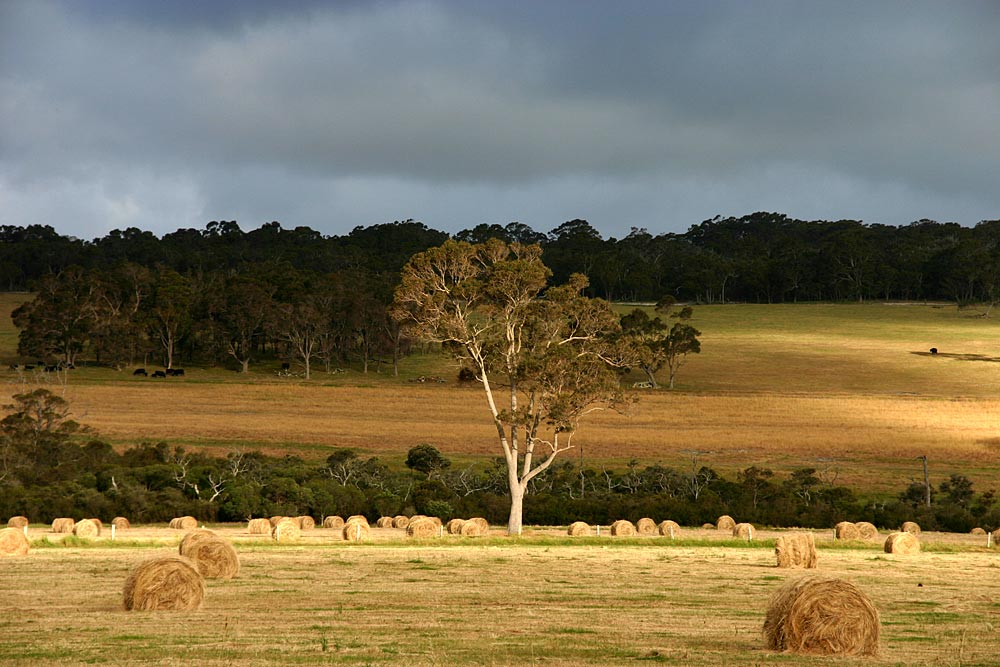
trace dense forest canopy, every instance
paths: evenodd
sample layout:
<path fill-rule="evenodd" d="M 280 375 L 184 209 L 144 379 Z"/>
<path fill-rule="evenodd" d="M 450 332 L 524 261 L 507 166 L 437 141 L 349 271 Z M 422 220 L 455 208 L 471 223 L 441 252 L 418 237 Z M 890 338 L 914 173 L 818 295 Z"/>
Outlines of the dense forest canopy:
<path fill-rule="evenodd" d="M 801 221 L 781 214 L 760 212 L 737 218 L 715 218 L 692 226 L 686 233 L 653 235 L 645 229 L 634 229 L 624 239 L 605 238 L 585 220 L 570 220 L 543 234 L 521 223 L 481 224 L 452 235 L 456 240 L 478 243 L 494 237 L 507 242 L 540 243 L 554 284 L 561 284 L 575 271 L 589 276 L 592 295 L 618 301 L 655 301 L 667 293 L 682 301 L 766 303 L 882 299 L 976 301 L 994 301 L 1000 282 L 1000 220 L 984 221 L 973 227 L 922 220 L 900 227 L 851 221 Z M 0 288 L 11 291 L 37 289 L 37 281 L 75 265 L 88 270 L 116 270 L 127 263 L 155 271 L 167 268 L 186 277 L 221 271 L 231 274 L 258 271 L 260 266 L 289 267 L 303 273 L 332 274 L 353 271 L 376 275 L 396 275 L 412 254 L 439 245 L 451 235 L 412 220 L 356 228 L 344 236 L 326 236 L 305 226 L 287 230 L 276 221 L 246 232 L 234 221 L 212 221 L 203 229 L 180 229 L 161 237 L 131 227 L 88 241 L 60 235 L 50 226 L 0 227 Z"/>

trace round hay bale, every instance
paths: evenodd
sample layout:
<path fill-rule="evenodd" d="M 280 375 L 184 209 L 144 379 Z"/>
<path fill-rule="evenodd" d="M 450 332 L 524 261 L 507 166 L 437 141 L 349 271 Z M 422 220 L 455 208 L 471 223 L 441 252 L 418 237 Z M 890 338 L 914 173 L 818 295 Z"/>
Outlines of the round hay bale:
<path fill-rule="evenodd" d="M 358 521 L 362 522 L 366 525 L 369 525 L 368 519 L 363 515 L 353 515 L 348 518 L 345 522 L 346 523 L 354 521 Z"/>
<path fill-rule="evenodd" d="M 409 517 L 402 515 L 396 515 L 393 520 L 393 527 L 398 528 L 405 529 L 410 521 Z"/>
<path fill-rule="evenodd" d="M 339 516 L 334 515 L 325 517 L 323 521 L 323 528 L 332 529 L 341 529 L 344 524 L 343 518 Z"/>
<path fill-rule="evenodd" d="M 643 517 L 638 520 L 635 525 L 637 534 L 642 535 L 654 535 L 657 531 L 657 525 L 652 519 Z"/>
<path fill-rule="evenodd" d="M 98 527 L 99 531 L 99 533 L 103 531 L 104 527 L 104 525 L 102 521 L 98 518 L 90 518 L 90 520 L 94 522 Z"/>
<path fill-rule="evenodd" d="M 23 528 L 17 528 L 9 527 L 0 530 L 0 557 L 11 556 L 19 556 L 26 555 L 29 550 L 29 541 L 23 532 Z"/>
<path fill-rule="evenodd" d="M 884 553 L 907 555 L 920 552 L 920 542 L 915 534 L 908 532 L 897 532 L 889 535 L 884 544 Z"/>
<path fill-rule="evenodd" d="M 635 526 L 629 520 L 617 520 L 611 524 L 610 531 L 612 536 L 621 537 L 630 537 L 636 534 Z"/>
<path fill-rule="evenodd" d="M 970 532 L 971 535 L 982 536 L 982 535 L 986 535 L 986 531 L 982 528 L 980 527 L 974 527 Z"/>
<path fill-rule="evenodd" d="M 669 520 L 665 520 L 658 525 L 657 529 L 660 535 L 663 536 L 669 537 L 673 539 L 680 534 L 680 526 L 675 521 Z"/>
<path fill-rule="evenodd" d="M 342 529 L 342 535 L 344 540 L 354 542 L 366 541 L 370 536 L 370 528 L 367 521 L 349 520 L 344 525 Z"/>
<path fill-rule="evenodd" d="M 72 533 L 76 523 L 74 519 L 70 518 L 56 518 L 52 523 L 51 531 L 55 533 Z"/>
<path fill-rule="evenodd" d="M 272 527 L 276 526 L 279 522 L 287 517 L 280 515 L 269 517 L 269 521 Z"/>
<path fill-rule="evenodd" d="M 7 527 L 21 529 L 29 525 L 29 521 L 27 517 L 21 516 L 16 516 L 9 518 L 7 523 Z"/>
<path fill-rule="evenodd" d="M 752 524 L 748 523 L 737 523 L 732 530 L 732 535 L 734 538 L 743 539 L 749 541 L 753 540 L 755 535 L 755 530 Z"/>
<path fill-rule="evenodd" d="M 313 530 L 315 527 L 315 520 L 310 516 L 300 516 L 295 518 L 298 522 L 301 530 Z"/>
<path fill-rule="evenodd" d="M 215 532 L 205 529 L 196 529 L 196 530 L 186 533 L 179 544 L 179 555 L 189 557 L 189 552 L 198 542 L 209 540 L 216 536 Z"/>
<path fill-rule="evenodd" d="M 114 518 L 111 523 L 115 527 L 116 531 L 130 530 L 131 526 L 130 521 L 125 517 L 118 516 Z"/>
<path fill-rule="evenodd" d="M 170 524 L 170 528 L 178 530 L 183 530 L 188 531 L 198 529 L 198 522 L 193 516 L 183 516 L 171 520 Z"/>
<path fill-rule="evenodd" d="M 856 524 L 848 521 L 841 521 L 835 525 L 835 538 L 839 540 L 856 540 L 860 538 L 860 532 Z"/>
<path fill-rule="evenodd" d="M 792 533 L 780 536 L 776 539 L 775 552 L 778 568 L 800 568 L 811 569 L 817 567 L 817 553 L 813 533 Z"/>
<path fill-rule="evenodd" d="M 879 614 L 868 596 L 852 583 L 844 580 L 813 575 L 786 582 L 772 597 L 766 614 L 763 631 L 767 646 L 770 650 L 823 655 L 875 655 L 879 648 L 880 624 Z"/>
<path fill-rule="evenodd" d="M 256 534 L 271 535 L 272 527 L 268 518 L 257 518 L 255 519 L 250 519 L 247 526 L 249 534 Z"/>
<path fill-rule="evenodd" d="M 711 523 L 705 523 L 703 524 L 702 525 L 702 529 L 714 529 L 716 528 L 715 524 Z"/>
<path fill-rule="evenodd" d="M 920 526 L 916 523 L 911 521 L 905 521 L 902 525 L 899 532 L 907 532 L 917 536 L 921 534 Z"/>
<path fill-rule="evenodd" d="M 226 540 L 207 530 L 199 530 L 188 534 L 180 544 L 179 549 L 179 554 L 193 561 L 203 577 L 214 579 L 231 579 L 239 573 L 240 563 L 234 547 Z"/>
<path fill-rule="evenodd" d="M 878 530 L 875 525 L 869 522 L 862 521 L 854 524 L 857 529 L 859 534 L 859 538 L 863 540 L 870 540 L 877 539 L 879 535 Z"/>
<path fill-rule="evenodd" d="M 183 556 L 168 556 L 147 560 L 136 567 L 125 582 L 123 593 L 123 605 L 125 610 L 145 611 L 150 610 L 169 610 L 188 611 L 201 609 L 205 590 L 204 579 L 195 563 Z"/>
<path fill-rule="evenodd" d="M 377 519 L 376 526 L 379 528 L 393 528 L 393 518 L 384 516 Z"/>
<path fill-rule="evenodd" d="M 434 516 L 426 516 L 424 518 L 433 522 L 436 526 L 441 527 L 443 526 L 443 523 L 440 517 Z"/>
<path fill-rule="evenodd" d="M 448 534 L 455 535 L 460 535 L 462 527 L 466 520 L 459 518 L 455 518 L 447 522 L 445 528 Z"/>
<path fill-rule="evenodd" d="M 271 532 L 272 539 L 277 542 L 297 542 L 301 537 L 301 530 L 298 523 L 295 519 L 288 518 L 284 518 L 274 525 Z"/>
<path fill-rule="evenodd" d="M 735 527 L 736 523 L 734 519 L 728 515 L 723 515 L 718 518 L 715 526 L 717 530 L 722 530 L 731 531 Z"/>
<path fill-rule="evenodd" d="M 996 545 L 1000 542 L 1000 527 L 992 532 L 992 542 L 995 546 Z"/>
<path fill-rule="evenodd" d="M 580 521 L 572 522 L 568 527 L 567 534 L 570 536 L 587 536 L 591 535 L 591 527 L 586 522 Z"/>
<path fill-rule="evenodd" d="M 479 537 L 489 535 L 489 524 L 485 518 L 477 517 L 468 519 L 464 522 L 461 528 L 461 535 L 467 537 Z"/>
<path fill-rule="evenodd" d="M 428 518 L 424 518 L 409 522 L 406 531 L 407 537 L 431 537 L 439 535 L 440 526 Z"/>
<path fill-rule="evenodd" d="M 73 530 L 74 535 L 81 538 L 93 538 L 100 535 L 100 527 L 90 519 L 83 519 L 76 523 Z"/>

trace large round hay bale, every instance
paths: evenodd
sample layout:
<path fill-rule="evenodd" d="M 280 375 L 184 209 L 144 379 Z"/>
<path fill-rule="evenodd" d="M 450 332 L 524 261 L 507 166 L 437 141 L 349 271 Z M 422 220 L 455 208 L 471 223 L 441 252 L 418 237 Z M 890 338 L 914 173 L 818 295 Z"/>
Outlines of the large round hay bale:
<path fill-rule="evenodd" d="M 721 515 L 717 520 L 715 527 L 719 530 L 732 531 L 736 524 L 735 520 L 731 516 L 727 515 Z"/>
<path fill-rule="evenodd" d="M 344 521 L 342 517 L 334 515 L 324 517 L 323 524 L 323 528 L 332 529 L 340 529 L 344 526 Z"/>
<path fill-rule="evenodd" d="M 269 518 L 269 521 L 272 527 L 276 526 L 279 522 L 287 517 L 283 515 L 276 515 Z"/>
<path fill-rule="evenodd" d="M 716 525 L 712 523 L 707 523 L 707 522 L 702 524 L 702 529 L 715 529 Z"/>
<path fill-rule="evenodd" d="M 469 519 L 464 522 L 461 528 L 461 535 L 467 537 L 477 537 L 489 535 L 489 525 L 486 519 L 481 517 L 475 517 Z"/>
<path fill-rule="evenodd" d="M 170 524 L 170 528 L 187 531 L 198 529 L 198 520 L 191 516 L 182 516 L 171 520 Z"/>
<path fill-rule="evenodd" d="M 285 517 L 272 527 L 271 535 L 272 539 L 277 542 L 297 542 L 301 537 L 301 530 L 298 522 L 294 519 Z"/>
<path fill-rule="evenodd" d="M 971 535 L 981 536 L 986 535 L 986 531 L 983 528 L 979 527 L 974 527 L 970 532 Z"/>
<path fill-rule="evenodd" d="M 842 521 L 835 525 L 834 530 L 836 539 L 841 540 L 856 540 L 860 538 L 860 531 L 854 522 Z"/>
<path fill-rule="evenodd" d="M 424 518 L 434 523 L 434 524 L 440 528 L 444 525 L 440 517 L 434 516 L 426 516 Z"/>
<path fill-rule="evenodd" d="M 313 530 L 315 527 L 315 520 L 310 516 L 300 516 L 295 518 L 298 522 L 301 530 Z"/>
<path fill-rule="evenodd" d="M 992 532 L 992 543 L 995 545 L 1000 544 L 1000 527 Z"/>
<path fill-rule="evenodd" d="M 9 518 L 7 523 L 7 527 L 21 529 L 29 525 L 29 521 L 27 517 L 23 516 L 14 516 Z"/>
<path fill-rule="evenodd" d="M 256 518 L 254 519 L 250 519 L 247 526 L 249 534 L 271 535 L 272 527 L 268 518 Z"/>
<path fill-rule="evenodd" d="M 90 520 L 92 521 L 98 526 L 99 532 L 103 532 L 104 526 L 103 521 L 102 523 L 101 519 L 95 517 L 91 517 Z"/>
<path fill-rule="evenodd" d="M 763 631 L 767 646 L 771 650 L 824 655 L 875 655 L 879 648 L 880 624 L 878 612 L 867 595 L 853 584 L 844 580 L 813 575 L 786 582 L 772 597 L 766 614 Z"/>
<path fill-rule="evenodd" d="M 776 540 L 775 551 L 778 568 L 800 568 L 811 569 L 817 567 L 817 553 L 813 533 L 790 533 L 779 536 Z"/>
<path fill-rule="evenodd" d="M 680 534 L 680 527 L 678 523 L 672 520 L 666 520 L 657 525 L 657 532 L 662 536 L 669 537 L 673 539 Z"/>
<path fill-rule="evenodd" d="M 346 523 L 354 521 L 357 522 L 359 521 L 362 522 L 366 525 L 369 525 L 368 519 L 363 515 L 352 515 L 344 522 Z"/>
<path fill-rule="evenodd" d="M 628 520 L 617 520 L 611 524 L 610 531 L 612 536 L 623 537 L 635 536 L 636 532 L 635 526 Z"/>
<path fill-rule="evenodd" d="M 405 529 L 410 521 L 409 517 L 402 515 L 396 515 L 393 520 L 393 527 L 398 528 Z"/>
<path fill-rule="evenodd" d="M 130 521 L 125 517 L 118 516 L 113 519 L 111 523 L 115 530 L 121 532 L 119 531 L 129 530 L 131 527 Z"/>
<path fill-rule="evenodd" d="M 921 535 L 921 530 L 920 526 L 916 523 L 911 521 L 905 521 L 902 525 L 899 532 L 907 532 L 917 536 Z"/>
<path fill-rule="evenodd" d="M 586 522 L 580 521 L 572 522 L 568 527 L 567 534 L 570 536 L 587 536 L 591 535 L 591 527 Z"/>
<path fill-rule="evenodd" d="M 191 549 L 199 542 L 209 540 L 217 535 L 212 531 L 205 529 L 198 529 L 186 533 L 179 544 L 179 554 L 183 556 L 188 556 L 187 552 Z"/>
<path fill-rule="evenodd" d="M 433 521 L 425 517 L 425 518 L 410 522 L 407 527 L 406 531 L 407 537 L 430 537 L 439 535 L 440 527 Z"/>
<path fill-rule="evenodd" d="M 194 562 L 184 556 L 168 556 L 147 560 L 136 567 L 125 582 L 123 593 L 123 605 L 126 610 L 172 610 L 187 611 L 201 609 L 205 590 L 204 579 Z"/>
<path fill-rule="evenodd" d="M 370 533 L 370 527 L 367 521 L 353 520 L 348 520 L 342 528 L 342 535 L 344 540 L 354 542 L 360 542 L 369 539 Z"/>
<path fill-rule="evenodd" d="M 459 518 L 454 518 L 447 522 L 445 528 L 448 534 L 455 535 L 460 535 L 462 527 L 466 520 Z"/>
<path fill-rule="evenodd" d="M 870 540 L 877 539 L 879 535 L 878 530 L 875 525 L 869 522 L 862 521 L 855 523 L 855 527 L 857 528 L 860 540 Z"/>
<path fill-rule="evenodd" d="M 206 530 L 200 530 L 189 533 L 179 544 L 179 554 L 193 561 L 203 577 L 217 579 L 231 579 L 239 573 L 240 564 L 236 551 L 230 543 L 213 532 Z"/>
<path fill-rule="evenodd" d="M 76 523 L 73 518 L 57 518 L 53 520 L 51 531 L 55 533 L 72 533 Z"/>
<path fill-rule="evenodd" d="M 393 517 L 382 516 L 377 520 L 376 525 L 379 528 L 393 528 Z"/>
<path fill-rule="evenodd" d="M 884 552 L 886 553 L 906 555 L 920 552 L 920 542 L 915 534 L 908 532 L 897 532 L 889 535 L 884 544 Z"/>
<path fill-rule="evenodd" d="M 75 523 L 73 531 L 74 535 L 81 538 L 93 538 L 100 535 L 100 528 L 92 519 L 83 519 L 80 521 Z"/>
<path fill-rule="evenodd" d="M 741 539 L 749 541 L 753 540 L 755 535 L 755 530 L 752 524 L 748 523 L 737 523 L 732 530 L 732 536 L 735 538 Z"/>
<path fill-rule="evenodd" d="M 17 556 L 26 555 L 29 550 L 29 542 L 27 538 L 23 533 L 23 529 L 9 527 L 0 529 L 0 557 L 9 556 Z"/>
<path fill-rule="evenodd" d="M 635 525 L 637 534 L 642 535 L 654 535 L 657 531 L 657 525 L 652 519 L 644 517 L 638 520 Z"/>

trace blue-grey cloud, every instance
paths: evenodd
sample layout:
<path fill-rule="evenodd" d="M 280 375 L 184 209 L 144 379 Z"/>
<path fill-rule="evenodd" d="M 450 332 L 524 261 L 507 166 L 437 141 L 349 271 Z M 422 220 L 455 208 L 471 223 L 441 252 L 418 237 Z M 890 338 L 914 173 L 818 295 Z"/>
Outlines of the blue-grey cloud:
<path fill-rule="evenodd" d="M 853 218 L 897 224 L 927 217 L 964 223 L 999 217 L 1000 128 L 1000 10 L 990 3 L 766 3 L 428 2 L 340 3 L 43 1 L 0 4 L 0 223 L 49 225 L 85 238 L 131 224 L 160 233 L 224 217 L 250 227 L 272 219 L 341 234 L 356 226 L 410 217 L 453 231 L 482 222 L 522 221 L 544 231 L 572 217 L 586 217 L 607 235 L 622 236 L 632 225 L 677 232 L 708 217 L 774 209 L 802 218 Z"/>

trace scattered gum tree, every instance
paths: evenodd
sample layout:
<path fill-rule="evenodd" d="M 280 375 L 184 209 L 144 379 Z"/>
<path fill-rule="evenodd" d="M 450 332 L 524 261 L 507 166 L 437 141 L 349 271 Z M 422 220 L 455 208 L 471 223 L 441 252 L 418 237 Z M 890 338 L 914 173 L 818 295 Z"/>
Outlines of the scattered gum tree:
<path fill-rule="evenodd" d="M 569 450 L 580 419 L 592 411 L 625 406 L 618 373 L 629 355 L 621 342 L 619 319 L 606 301 L 581 296 L 588 283 L 584 275 L 572 275 L 566 284 L 545 289 L 551 271 L 542 263 L 540 246 L 491 240 L 479 245 L 450 240 L 439 247 L 414 255 L 404 268 L 392 308 L 393 315 L 413 337 L 437 342 L 477 374 L 505 461 L 511 504 L 507 534 L 521 534 L 523 499 L 530 481 L 550 466 L 559 453 Z"/>

